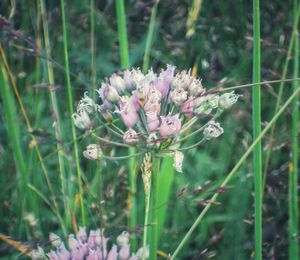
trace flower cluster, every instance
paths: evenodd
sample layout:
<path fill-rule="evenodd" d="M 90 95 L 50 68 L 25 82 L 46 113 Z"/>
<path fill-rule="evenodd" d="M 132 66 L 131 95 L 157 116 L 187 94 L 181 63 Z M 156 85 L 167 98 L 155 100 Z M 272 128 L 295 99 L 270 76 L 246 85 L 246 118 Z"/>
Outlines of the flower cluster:
<path fill-rule="evenodd" d="M 80 228 L 78 233 L 76 234 L 76 238 L 72 233 L 68 238 L 68 250 L 66 247 L 61 238 L 55 234 L 51 233 L 49 238 L 55 250 L 51 250 L 49 253 L 45 254 L 43 249 L 40 246 L 38 249 L 31 252 L 31 258 L 34 260 L 46 259 L 55 260 L 125 260 L 136 260 L 143 259 L 143 253 L 146 260 L 149 256 L 149 252 L 148 248 L 141 248 L 134 254 L 130 255 L 129 232 L 123 231 L 117 238 L 117 245 L 113 244 L 109 251 L 107 244 L 109 239 L 104 236 L 103 231 L 99 229 L 95 230 L 91 230 L 88 237 L 85 228 Z"/>
<path fill-rule="evenodd" d="M 95 112 L 99 112 L 97 117 L 115 139 L 110 141 L 100 137 L 98 141 L 123 146 L 134 146 L 144 153 L 154 149 L 157 154 L 165 155 L 173 154 L 177 160 L 174 164 L 176 170 L 181 171 L 183 156 L 180 151 L 190 147 L 179 147 L 183 140 L 198 133 L 202 132 L 202 141 L 216 138 L 223 133 L 223 128 L 215 121 L 224 109 L 228 109 L 238 100 L 239 96 L 233 92 L 220 95 L 215 91 L 206 90 L 199 79 L 191 75 L 190 71 L 183 71 L 175 73 L 175 66 L 168 65 L 166 69 L 157 74 L 150 70 L 145 75 L 138 69 L 126 70 L 121 74 L 114 74 L 102 82 L 100 87 L 97 91 L 101 100 L 101 105 L 97 104 L 85 94 L 83 99 L 78 103 L 77 112 L 73 116 L 75 124 L 79 129 L 92 129 L 93 122 L 90 118 Z M 94 144 L 87 147 L 84 156 L 88 159 L 97 160 L 105 157 L 99 145 Z"/>

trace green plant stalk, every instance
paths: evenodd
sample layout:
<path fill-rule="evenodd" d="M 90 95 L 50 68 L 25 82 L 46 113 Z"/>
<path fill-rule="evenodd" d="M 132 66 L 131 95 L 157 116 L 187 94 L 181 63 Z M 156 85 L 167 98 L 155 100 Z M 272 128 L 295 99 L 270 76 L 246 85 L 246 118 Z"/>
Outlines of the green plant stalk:
<path fill-rule="evenodd" d="M 253 152 L 253 163 L 254 177 L 255 199 L 255 260 L 262 260 L 262 163 L 261 144 L 260 140 L 255 146 Z M 253 0 L 253 40 L 254 38 L 253 47 L 253 83 L 261 82 L 260 81 L 261 74 L 260 69 L 260 62 L 261 57 L 260 42 L 260 7 L 259 9 L 260 1 L 258 0 Z M 257 139 L 261 132 L 261 92 L 260 85 L 258 84 L 253 86 L 252 93 L 253 127 L 253 140 Z"/>
<path fill-rule="evenodd" d="M 150 53 L 152 45 L 153 40 L 154 32 L 156 21 L 157 8 L 158 4 L 159 1 L 156 1 L 153 7 L 152 7 L 150 20 L 149 25 L 149 27 L 146 42 L 145 51 L 143 59 L 143 72 L 146 73 L 149 68 Z"/>
<path fill-rule="evenodd" d="M 94 0 L 91 0 L 90 3 L 90 17 L 91 35 L 91 40 L 90 38 L 91 44 L 91 69 L 92 87 L 93 92 L 92 94 L 93 98 L 95 96 L 96 84 L 96 76 L 97 78 L 96 69 L 96 55 L 95 36 L 95 17 L 94 4 Z"/>
<path fill-rule="evenodd" d="M 289 199 L 288 197 L 289 205 L 289 260 L 299 260 L 299 244 L 298 239 L 299 229 L 299 225 L 298 186 L 298 162 L 299 146 L 298 135 L 299 113 L 299 96 L 296 96 L 293 101 L 292 122 L 292 132 L 291 136 L 292 150 L 292 166 L 289 175 Z M 293 77 L 299 77 L 299 38 L 295 36 L 294 43 L 294 60 Z M 294 0 L 294 11 L 293 16 L 294 22 L 297 18 L 297 10 L 300 5 L 298 0 Z M 298 86 L 296 81 L 292 81 L 292 85 L 294 92 Z M 295 34 L 298 35 L 298 30 Z"/>
<path fill-rule="evenodd" d="M 225 187 L 233 177 L 234 177 L 238 170 L 254 149 L 255 147 L 261 140 L 270 129 L 280 116 L 285 110 L 288 106 L 293 101 L 295 97 L 299 95 L 300 91 L 300 87 L 298 86 L 297 88 L 280 109 L 274 116 L 247 150 L 234 167 L 230 172 L 222 183 L 220 187 Z M 220 193 L 216 193 L 211 197 L 209 204 L 207 204 L 195 221 L 184 237 L 181 241 L 172 255 L 170 259 L 175 259 L 175 258 L 189 239 L 192 234 L 200 223 L 210 208 L 217 199 L 218 198 Z"/>
<path fill-rule="evenodd" d="M 147 246 L 147 239 L 149 227 L 149 223 L 150 207 L 150 202 L 151 188 L 151 184 L 150 182 L 149 193 L 145 192 L 145 209 L 144 224 L 143 241 L 143 248 L 144 250 Z M 144 260 L 146 259 L 144 254 L 143 253 L 142 258 Z"/>
<path fill-rule="evenodd" d="M 152 223 L 151 232 L 150 255 L 150 259 L 152 260 L 156 260 L 157 258 L 158 238 L 158 181 L 160 169 L 160 158 L 156 157 L 155 158 L 155 154 L 152 155 L 153 160 L 152 167 L 153 167 L 152 174 L 152 208 L 151 212 L 152 217 L 151 219 Z"/>
<path fill-rule="evenodd" d="M 26 197 L 28 192 L 27 189 L 27 185 L 29 181 L 29 177 L 22 150 L 21 146 L 20 139 L 19 127 L 17 123 L 17 115 L 16 111 L 13 97 L 11 93 L 6 79 L 5 78 L 5 72 L 3 67 L 1 63 L 0 72 L 0 92 L 2 96 L 4 111 L 6 116 L 7 130 L 8 135 L 11 143 L 16 165 L 19 174 L 19 182 L 18 180 L 20 201 L 19 207 L 20 212 L 19 216 L 18 225 L 19 232 L 21 226 L 23 215 L 23 209 L 25 208 L 27 199 Z"/>
<path fill-rule="evenodd" d="M 61 10 L 62 20 L 63 34 L 64 56 L 65 62 L 66 76 L 67 84 L 68 96 L 69 108 L 70 116 L 72 131 L 72 137 L 74 146 L 74 150 L 76 165 L 78 183 L 80 202 L 81 211 L 82 225 L 85 226 L 86 221 L 85 216 L 85 212 L 83 198 L 83 190 L 81 176 L 81 172 L 79 159 L 77 143 L 76 136 L 76 131 L 74 122 L 72 117 L 73 111 L 73 98 L 71 86 L 70 75 L 69 63 L 68 54 L 68 41 L 66 24 L 65 11 L 64 4 L 64 0 L 61 0 Z"/>
<path fill-rule="evenodd" d="M 289 62 L 290 60 L 293 47 L 297 34 L 297 30 L 299 21 L 300 11 L 300 6 L 296 9 L 294 9 L 294 18 L 292 34 L 290 41 L 286 58 L 280 83 L 279 89 L 276 101 L 275 109 L 274 110 L 274 115 L 278 111 L 281 101 L 283 94 L 283 89 L 288 69 Z M 264 165 L 263 182 L 263 191 L 265 185 L 269 162 L 271 154 L 272 143 L 276 124 L 274 124 L 271 130 L 270 137 L 270 143 L 266 151 L 265 161 Z"/>
<path fill-rule="evenodd" d="M 62 135 L 61 118 L 57 102 L 57 97 L 55 91 L 50 90 L 50 94 L 53 112 L 54 114 L 55 128 L 54 126 L 55 131 L 55 135 L 57 140 L 57 149 L 59 168 L 61 185 L 61 189 L 64 208 L 64 212 L 65 220 L 68 225 L 71 221 L 70 215 L 68 209 L 69 205 L 68 200 L 66 194 L 66 178 L 65 169 L 64 152 L 61 143 L 63 139 Z M 52 60 L 51 55 L 51 49 L 49 37 L 49 31 L 47 18 L 46 13 L 45 1 L 43 0 L 37 2 L 40 6 L 42 21 L 44 34 L 44 38 L 46 53 L 46 59 L 48 79 L 50 86 L 55 86 L 54 74 L 52 65 L 51 60 Z"/>
<path fill-rule="evenodd" d="M 116 6 L 117 20 L 118 30 L 120 49 L 120 55 L 121 67 L 124 68 L 129 68 L 130 65 L 129 60 L 128 41 L 127 35 L 126 18 L 124 2 L 124 0 L 116 0 Z"/>

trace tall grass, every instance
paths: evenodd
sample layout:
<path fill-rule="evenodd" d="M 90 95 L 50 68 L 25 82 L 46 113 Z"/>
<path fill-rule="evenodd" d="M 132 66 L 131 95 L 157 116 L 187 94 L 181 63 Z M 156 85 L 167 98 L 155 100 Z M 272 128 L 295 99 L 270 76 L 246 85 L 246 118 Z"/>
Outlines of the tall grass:
<path fill-rule="evenodd" d="M 299 135 L 299 95 L 295 97 L 293 102 L 292 119 L 292 131 L 291 135 L 292 151 L 292 160 L 289 175 L 289 194 L 288 198 L 289 204 L 289 259 L 294 260 L 299 259 L 299 238 L 298 240 L 299 232 L 299 214 L 298 183 L 298 179 L 299 143 L 298 139 Z M 295 36 L 294 41 L 294 60 L 293 77 L 296 78 L 299 76 L 299 38 Z M 293 3 L 294 10 L 293 14 L 293 18 L 295 23 L 297 22 L 297 11 L 300 5 L 298 0 L 294 0 Z M 292 85 L 295 92 L 299 87 L 299 82 L 293 80 Z M 296 35 L 299 33 L 297 28 Z"/>
<path fill-rule="evenodd" d="M 71 219 L 68 210 L 69 206 L 68 199 L 66 192 L 66 178 L 65 167 L 64 152 L 61 143 L 63 139 L 61 116 L 59 111 L 57 97 L 56 92 L 51 90 L 55 83 L 53 68 L 51 60 L 52 60 L 51 53 L 51 47 L 49 38 L 48 19 L 47 21 L 45 2 L 45 0 L 38 1 L 38 5 L 41 11 L 41 13 L 44 35 L 44 39 L 46 55 L 47 72 L 48 76 L 48 80 L 50 87 L 50 94 L 53 112 L 55 114 L 53 115 L 55 124 L 55 134 L 57 141 L 57 149 L 59 169 L 61 184 L 61 189 L 64 208 L 64 214 L 67 225 L 69 224 Z"/>
<path fill-rule="evenodd" d="M 61 14 L 62 18 L 63 36 L 64 55 L 65 65 L 66 77 L 67 85 L 68 99 L 70 116 L 72 132 L 72 137 L 74 148 L 75 161 L 76 163 L 77 177 L 79 192 L 80 203 L 81 211 L 81 221 L 83 226 L 85 226 L 86 222 L 85 215 L 85 210 L 83 198 L 83 192 L 81 171 L 79 157 L 78 153 L 78 149 L 76 137 L 76 131 L 74 122 L 72 118 L 73 110 L 73 96 L 71 87 L 70 72 L 69 66 L 68 49 L 68 40 L 65 13 L 64 0 L 61 0 Z"/>
<path fill-rule="evenodd" d="M 258 141 L 254 148 L 253 153 L 253 161 L 255 196 L 255 217 L 254 221 L 255 229 L 255 260 L 262 260 L 262 164 L 261 145 L 261 141 Z M 257 83 L 261 81 L 260 76 L 261 72 L 260 71 L 260 57 L 261 53 L 260 48 L 260 0 L 253 0 L 253 83 Z M 253 86 L 252 94 L 253 128 L 253 140 L 257 139 L 261 132 L 261 92 L 260 85 L 258 84 Z"/>

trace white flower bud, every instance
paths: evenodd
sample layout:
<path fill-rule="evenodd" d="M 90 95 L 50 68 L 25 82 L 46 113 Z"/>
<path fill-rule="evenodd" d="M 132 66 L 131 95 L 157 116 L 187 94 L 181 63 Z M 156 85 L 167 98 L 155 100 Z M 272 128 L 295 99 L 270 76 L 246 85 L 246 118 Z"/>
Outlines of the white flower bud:
<path fill-rule="evenodd" d="M 76 127 L 80 129 L 85 129 L 91 126 L 91 121 L 89 117 L 87 112 L 84 110 L 80 110 L 82 111 L 78 111 L 78 113 L 74 113 L 72 116 L 73 119 Z"/>
<path fill-rule="evenodd" d="M 187 99 L 187 93 L 188 95 L 187 91 L 186 91 L 182 88 L 177 88 L 173 90 L 172 90 L 170 94 L 170 100 L 177 106 L 181 106 Z"/>
<path fill-rule="evenodd" d="M 189 86 L 188 90 L 189 90 L 190 95 L 195 96 L 197 96 L 204 92 L 204 89 L 202 85 L 201 80 L 194 79 Z"/>
<path fill-rule="evenodd" d="M 123 231 L 117 238 L 117 244 L 120 246 L 128 245 L 129 243 L 129 233 L 127 231 Z"/>
<path fill-rule="evenodd" d="M 203 132 L 205 138 L 209 140 L 209 139 L 213 138 L 217 138 L 219 136 L 224 132 L 222 126 L 221 128 L 220 124 L 213 121 L 210 121 L 205 128 Z"/>
<path fill-rule="evenodd" d="M 147 245 L 144 249 L 143 247 L 138 250 L 136 254 L 136 255 L 142 259 L 145 258 L 149 258 L 150 253 L 149 252 L 149 248 Z"/>
<path fill-rule="evenodd" d="M 107 100 L 111 102 L 117 102 L 120 98 L 120 97 L 117 90 L 115 90 L 117 89 L 111 86 L 108 86 L 107 96 Z"/>
<path fill-rule="evenodd" d="M 116 89 L 119 94 L 123 93 L 125 89 L 125 83 L 124 79 L 120 76 L 116 74 L 113 74 L 109 79 L 110 85 Z"/>
<path fill-rule="evenodd" d="M 229 93 L 226 93 L 220 96 L 219 103 L 220 108 L 224 109 L 228 109 L 229 108 L 235 103 L 236 103 L 240 95 L 234 94 L 234 91 L 233 91 Z"/>
<path fill-rule="evenodd" d="M 77 113 L 80 113 L 80 111 L 85 111 L 89 114 L 93 113 L 93 112 L 97 111 L 97 106 L 93 100 L 86 94 L 89 92 L 85 92 L 84 95 L 84 96 L 79 102 L 77 106 Z"/>
<path fill-rule="evenodd" d="M 54 247 L 59 248 L 61 246 L 62 242 L 61 238 L 57 235 L 56 234 L 51 232 L 49 236 L 49 239 Z"/>
<path fill-rule="evenodd" d="M 83 151 L 83 155 L 86 159 L 93 160 L 101 160 L 102 158 L 103 153 L 100 146 L 96 144 L 91 144 L 87 146 L 85 151 Z"/>
<path fill-rule="evenodd" d="M 38 247 L 37 250 L 35 250 L 31 251 L 30 255 L 32 260 L 39 260 L 46 259 L 46 256 L 43 249 L 40 247 Z"/>
<path fill-rule="evenodd" d="M 137 143 L 139 140 L 138 134 L 137 134 L 135 130 L 131 129 L 130 129 L 124 133 L 123 138 L 124 143 L 132 145 Z"/>
<path fill-rule="evenodd" d="M 184 154 L 183 153 L 179 151 L 175 151 L 174 156 L 174 163 L 173 165 L 176 171 L 178 172 L 182 172 L 182 165 L 184 157 Z"/>

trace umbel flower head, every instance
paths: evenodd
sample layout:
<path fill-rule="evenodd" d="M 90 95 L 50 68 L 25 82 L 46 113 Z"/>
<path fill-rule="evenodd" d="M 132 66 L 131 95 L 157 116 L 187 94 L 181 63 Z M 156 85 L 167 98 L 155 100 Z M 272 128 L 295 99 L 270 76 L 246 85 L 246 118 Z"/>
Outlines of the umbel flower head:
<path fill-rule="evenodd" d="M 66 246 L 60 237 L 52 232 L 49 237 L 49 238 L 54 249 L 47 253 L 40 247 L 38 249 L 31 252 L 31 259 L 36 260 L 46 259 L 53 260 L 141 260 L 144 254 L 146 260 L 149 256 L 149 251 L 148 247 L 144 249 L 141 248 L 135 253 L 130 254 L 129 233 L 124 231 L 116 238 L 117 245 L 115 244 L 108 248 L 108 238 L 104 234 L 103 230 L 98 229 L 90 231 L 88 236 L 85 229 L 81 227 L 76 235 L 70 234 Z"/>
<path fill-rule="evenodd" d="M 183 155 L 180 151 L 191 149 L 207 140 L 219 137 L 223 132 L 223 128 L 215 121 L 224 110 L 229 108 L 238 100 L 239 96 L 233 92 L 220 94 L 216 91 L 206 90 L 199 79 L 191 75 L 190 71 L 182 71 L 175 73 L 175 67 L 169 64 L 166 69 L 161 70 L 160 73 L 155 74 L 151 68 L 145 75 L 138 69 L 126 70 L 121 74 L 114 74 L 104 80 L 98 90 L 100 103 L 95 102 L 85 94 L 78 104 L 77 111 L 73 116 L 75 125 L 80 129 L 89 129 L 91 134 L 97 139 L 98 144 L 89 145 L 83 155 L 88 159 L 96 160 L 103 159 L 115 159 L 104 154 L 101 148 L 104 144 L 127 147 L 132 146 L 136 147 L 137 154 L 152 152 L 159 156 L 173 155 L 175 160 L 174 165 L 177 171 L 181 171 Z M 197 134 L 201 139 L 193 145 L 183 147 L 183 141 Z M 100 122 L 100 126 L 96 128 L 96 122 Z"/>

